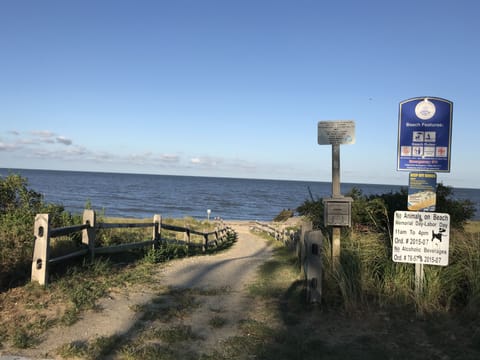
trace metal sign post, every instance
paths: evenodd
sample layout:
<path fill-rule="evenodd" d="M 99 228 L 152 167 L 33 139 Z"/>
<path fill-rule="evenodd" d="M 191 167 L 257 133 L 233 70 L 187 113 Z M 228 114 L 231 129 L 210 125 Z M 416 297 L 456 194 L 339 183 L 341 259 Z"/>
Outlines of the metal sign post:
<path fill-rule="evenodd" d="M 352 198 L 341 196 L 340 175 L 340 144 L 355 144 L 355 123 L 352 121 L 320 121 L 318 124 L 318 145 L 332 145 L 332 197 L 323 199 L 324 205 L 324 218 L 325 226 L 332 226 L 332 262 L 334 267 L 337 268 L 340 260 L 340 248 L 341 226 L 351 226 L 351 206 Z"/>

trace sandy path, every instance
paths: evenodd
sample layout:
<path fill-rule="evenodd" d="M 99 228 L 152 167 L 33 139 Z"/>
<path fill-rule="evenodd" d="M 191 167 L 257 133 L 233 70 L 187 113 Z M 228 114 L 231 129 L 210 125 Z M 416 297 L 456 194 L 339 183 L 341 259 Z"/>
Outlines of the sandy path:
<path fill-rule="evenodd" d="M 271 254 L 264 241 L 249 232 L 248 224 L 233 225 L 238 235 L 238 241 L 229 251 L 212 256 L 190 258 L 173 261 L 166 266 L 163 273 L 164 278 L 162 282 L 167 286 L 179 288 L 217 288 L 229 286 L 233 291 L 238 291 L 242 289 L 245 284 L 253 278 L 258 265 L 265 261 Z"/>
<path fill-rule="evenodd" d="M 21 359 L 21 355 L 31 358 L 55 358 L 56 349 L 62 345 L 78 341 L 88 341 L 104 336 L 129 334 L 143 313 L 132 310 L 141 305 L 147 305 L 164 292 L 166 297 L 173 289 L 224 289 L 212 296 L 197 296 L 198 307 L 185 318 L 181 320 L 182 325 L 189 325 L 195 333 L 201 334 L 201 344 L 197 345 L 203 349 L 214 348 L 220 341 L 235 334 L 239 321 L 255 310 L 243 291 L 246 285 L 254 280 L 257 267 L 271 256 L 271 251 L 262 239 L 250 233 L 248 222 L 239 222 L 230 224 L 238 234 L 238 241 L 233 247 L 226 251 L 215 255 L 195 257 L 172 261 L 162 266 L 155 276 L 162 291 L 151 289 L 129 288 L 101 300 L 99 304 L 102 310 L 98 312 L 86 312 L 81 320 L 69 327 L 60 326 L 50 329 L 36 348 L 23 351 L 15 357 L 0 356 L 0 359 Z M 214 329 L 207 323 L 218 313 L 227 323 L 220 329 Z"/>

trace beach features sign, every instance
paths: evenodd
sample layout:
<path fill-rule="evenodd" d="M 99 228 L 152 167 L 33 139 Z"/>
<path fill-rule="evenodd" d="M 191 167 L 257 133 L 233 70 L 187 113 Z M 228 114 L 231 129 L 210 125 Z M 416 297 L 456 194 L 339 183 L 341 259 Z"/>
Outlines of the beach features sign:
<path fill-rule="evenodd" d="M 417 97 L 400 102 L 398 128 L 397 170 L 440 172 L 450 172 L 451 144 L 452 115 L 453 109 L 453 103 L 445 99 L 433 97 Z"/>
<path fill-rule="evenodd" d="M 392 258 L 394 262 L 412 263 L 426 265 L 448 266 L 449 256 L 450 215 L 446 213 L 422 212 L 400 211 L 396 211 L 394 217 L 393 240 Z"/>

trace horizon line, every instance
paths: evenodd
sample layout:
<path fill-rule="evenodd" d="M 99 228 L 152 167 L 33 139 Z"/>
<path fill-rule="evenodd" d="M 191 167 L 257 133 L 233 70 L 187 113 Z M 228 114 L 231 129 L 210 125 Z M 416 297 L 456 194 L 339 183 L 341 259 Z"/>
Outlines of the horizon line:
<path fill-rule="evenodd" d="M 247 180 L 270 181 L 302 182 L 323 183 L 331 183 L 331 181 L 325 180 L 316 180 L 294 179 L 286 179 L 264 178 L 243 177 L 225 176 L 192 175 L 170 174 L 147 173 L 135 172 L 116 171 L 112 170 L 108 171 L 88 170 L 74 170 L 56 169 L 34 168 L 18 168 L 0 167 L 3 170 L 13 171 L 17 170 L 36 171 L 69 172 L 108 174 L 129 175 L 163 176 L 180 177 L 216 178 L 221 179 Z M 371 185 L 392 186 L 408 188 L 408 184 L 380 183 L 356 182 L 347 181 L 349 182 L 341 182 L 341 184 L 356 185 Z M 445 185 L 453 188 L 462 189 L 480 190 L 480 188 L 468 187 L 460 187 L 449 185 Z"/>

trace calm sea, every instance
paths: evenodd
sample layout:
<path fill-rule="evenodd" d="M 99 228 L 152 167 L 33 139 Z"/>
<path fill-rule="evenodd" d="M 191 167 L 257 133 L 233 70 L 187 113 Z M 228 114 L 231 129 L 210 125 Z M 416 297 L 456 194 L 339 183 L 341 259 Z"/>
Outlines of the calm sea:
<path fill-rule="evenodd" d="M 0 169 L 0 176 L 5 176 L 13 172 L 27 178 L 30 188 L 44 195 L 45 202 L 61 204 L 72 213 L 81 213 L 89 200 L 95 210 L 104 211 L 106 217 L 120 217 L 147 218 L 160 213 L 163 217 L 182 218 L 188 216 L 200 219 L 207 217 L 207 209 L 211 210 L 211 218 L 219 217 L 227 219 L 271 221 L 282 209 L 295 209 L 310 197 L 309 190 L 315 198 L 329 197 L 331 193 L 331 184 L 327 182 L 317 182 L 270 180 L 178 176 L 64 171 Z M 392 185 L 351 184 L 342 184 L 342 194 L 346 193 L 354 186 L 362 190 L 365 195 L 381 194 L 399 190 L 400 186 Z M 476 219 L 480 219 L 480 189 L 454 189 L 454 197 L 458 199 L 469 199 L 475 203 L 477 210 Z"/>

